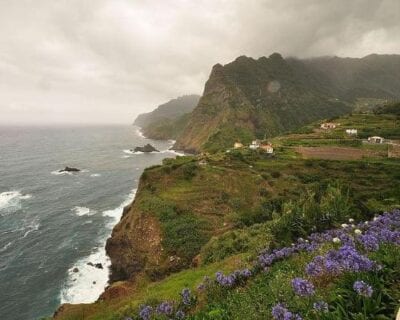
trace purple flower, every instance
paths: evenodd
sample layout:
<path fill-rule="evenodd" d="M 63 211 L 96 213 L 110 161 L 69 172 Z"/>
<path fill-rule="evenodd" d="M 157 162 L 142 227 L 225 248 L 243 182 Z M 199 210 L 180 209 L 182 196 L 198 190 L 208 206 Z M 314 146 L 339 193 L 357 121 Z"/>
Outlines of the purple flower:
<path fill-rule="evenodd" d="M 361 235 L 358 237 L 358 241 L 362 244 L 365 250 L 370 251 L 375 251 L 379 249 L 379 241 L 374 235 L 370 234 L 364 234 L 366 235 Z"/>
<path fill-rule="evenodd" d="M 173 310 L 173 305 L 168 302 L 162 302 L 157 308 L 156 310 L 158 314 L 161 314 L 168 315 L 172 314 Z"/>
<path fill-rule="evenodd" d="M 292 286 L 296 294 L 300 296 L 310 296 L 314 294 L 315 292 L 314 285 L 310 282 L 307 280 L 299 278 L 294 278 L 292 281 Z"/>
<path fill-rule="evenodd" d="M 175 315 L 175 318 L 179 319 L 183 319 L 185 318 L 185 314 L 182 310 L 178 310 Z"/>
<path fill-rule="evenodd" d="M 363 281 L 355 281 L 353 285 L 353 289 L 360 295 L 366 297 L 371 297 L 373 293 L 373 291 L 372 287 Z"/>
<path fill-rule="evenodd" d="M 294 314 L 287 309 L 286 306 L 280 303 L 279 303 L 273 307 L 272 310 L 272 315 L 275 320 L 302 320 L 301 316 L 297 314 Z"/>
<path fill-rule="evenodd" d="M 320 312 L 328 312 L 329 307 L 327 303 L 324 301 L 318 301 L 314 303 L 313 306 L 314 309 Z"/>
<path fill-rule="evenodd" d="M 247 278 L 251 276 L 252 274 L 252 272 L 248 269 L 243 269 L 240 274 L 241 276 Z"/>
<path fill-rule="evenodd" d="M 191 301 L 191 292 L 188 288 L 184 288 L 181 293 L 182 299 L 183 304 L 188 305 L 190 305 Z"/>
<path fill-rule="evenodd" d="M 152 314 L 153 308 L 150 306 L 142 306 L 139 312 L 139 317 L 143 320 L 150 320 Z"/>

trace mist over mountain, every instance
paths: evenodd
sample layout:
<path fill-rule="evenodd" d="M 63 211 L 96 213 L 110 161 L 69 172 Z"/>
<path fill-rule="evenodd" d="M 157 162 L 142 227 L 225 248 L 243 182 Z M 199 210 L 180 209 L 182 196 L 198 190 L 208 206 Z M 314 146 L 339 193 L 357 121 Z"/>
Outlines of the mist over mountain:
<path fill-rule="evenodd" d="M 246 143 L 255 138 L 268 138 L 298 128 L 307 123 L 320 119 L 334 117 L 351 111 L 357 98 L 369 98 L 392 99 L 400 96 L 400 80 L 398 76 L 400 69 L 400 55 L 370 55 L 360 59 L 354 58 L 323 57 L 303 60 L 294 58 L 285 59 L 277 52 L 270 56 L 257 59 L 241 56 L 234 61 L 223 66 L 218 64 L 213 67 L 198 105 L 193 111 L 186 127 L 181 136 L 177 139 L 176 148 L 193 151 L 205 150 L 212 151 L 229 147 L 237 140 Z"/>

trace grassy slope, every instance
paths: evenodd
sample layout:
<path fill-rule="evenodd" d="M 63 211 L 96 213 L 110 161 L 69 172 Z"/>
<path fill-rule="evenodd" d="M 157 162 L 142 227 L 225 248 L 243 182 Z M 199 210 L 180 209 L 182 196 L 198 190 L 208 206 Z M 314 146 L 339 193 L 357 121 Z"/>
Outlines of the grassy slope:
<path fill-rule="evenodd" d="M 261 248 L 276 244 L 278 240 L 273 237 L 274 223 L 273 212 L 281 209 L 283 203 L 298 199 L 306 190 L 322 188 L 336 179 L 349 188 L 352 208 L 355 216 L 362 217 L 366 214 L 400 206 L 400 161 L 393 159 L 387 159 L 380 155 L 355 161 L 334 161 L 313 159 L 305 160 L 291 147 L 295 145 L 336 145 L 339 137 L 343 137 L 343 129 L 348 126 L 358 128 L 360 133 L 367 131 L 372 124 L 377 130 L 383 130 L 395 137 L 398 133 L 398 126 L 393 124 L 396 120 L 391 116 L 355 115 L 334 120 L 341 123 L 341 127 L 331 131 L 312 131 L 320 125 L 315 124 L 301 130 L 301 133 L 273 139 L 277 151 L 274 157 L 246 150 L 215 154 L 207 157 L 207 165 L 203 166 L 198 165 L 196 157 L 185 157 L 165 161 L 164 165 L 148 169 L 144 175 L 147 191 L 141 195 L 141 199 L 145 199 L 144 203 L 153 202 L 157 199 L 167 203 L 174 203 L 174 209 L 180 216 L 188 214 L 196 219 L 209 221 L 204 231 L 207 236 L 194 251 L 192 246 L 184 248 L 184 252 L 178 253 L 187 258 L 186 263 L 197 253 L 197 267 L 182 271 L 157 282 L 151 282 L 146 278 L 126 297 L 86 306 L 78 306 L 66 312 L 60 319 L 82 319 L 82 312 L 86 314 L 85 319 L 120 319 L 123 314 L 130 314 L 141 302 L 176 298 L 183 286 L 195 287 L 205 274 L 212 275 L 218 270 L 228 271 L 246 263 L 250 258 L 254 258 Z M 225 301 L 220 300 L 215 303 L 233 308 L 233 304 L 252 298 L 252 290 L 250 286 L 248 291 L 232 293 Z M 165 247 L 173 253 L 173 246 L 190 227 L 185 220 L 176 220 L 181 233 L 171 234 L 165 240 Z M 296 269 L 296 261 L 289 261 L 287 265 L 283 262 L 273 276 L 284 279 Z M 247 310 L 237 307 L 233 318 L 241 319 L 239 315 Z M 255 279 L 255 290 L 263 290 L 259 282 L 267 279 Z M 271 286 L 279 286 L 279 282 L 271 277 Z M 168 221 L 159 217 L 162 223 L 168 228 Z M 355 148 L 365 147 L 354 143 Z"/>

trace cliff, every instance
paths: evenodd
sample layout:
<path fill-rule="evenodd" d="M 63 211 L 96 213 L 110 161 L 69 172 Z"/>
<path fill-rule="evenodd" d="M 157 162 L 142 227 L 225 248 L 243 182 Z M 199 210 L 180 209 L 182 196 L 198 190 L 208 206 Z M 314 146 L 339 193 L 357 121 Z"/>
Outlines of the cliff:
<path fill-rule="evenodd" d="M 194 108 L 197 104 L 200 98 L 198 95 L 185 95 L 169 101 L 159 106 L 154 110 L 148 113 L 141 114 L 135 119 L 134 124 L 142 128 L 142 131 L 146 137 L 153 139 L 164 140 L 175 139 L 180 135 L 187 123 L 188 119 L 188 115 Z"/>
<path fill-rule="evenodd" d="M 305 124 L 320 119 L 333 117 L 350 112 L 358 98 L 387 98 L 399 97 L 400 83 L 398 76 L 400 69 L 400 56 L 383 56 L 373 55 L 360 59 L 330 57 L 302 60 L 292 58 L 284 59 L 276 53 L 267 58 L 263 57 L 257 60 L 243 56 L 226 65 L 215 65 L 205 86 L 203 95 L 198 105 L 191 114 L 185 129 L 177 140 L 175 148 L 197 152 L 204 150 L 213 152 L 231 147 L 236 140 L 246 143 L 255 138 L 269 138 L 300 127 Z"/>

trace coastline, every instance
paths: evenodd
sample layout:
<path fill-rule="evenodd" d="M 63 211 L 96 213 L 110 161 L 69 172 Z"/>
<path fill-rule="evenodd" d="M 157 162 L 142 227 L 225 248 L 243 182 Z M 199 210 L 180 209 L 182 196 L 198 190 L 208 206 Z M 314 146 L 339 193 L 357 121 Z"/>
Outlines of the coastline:
<path fill-rule="evenodd" d="M 60 305 L 65 304 L 71 304 L 92 303 L 98 300 L 105 290 L 110 284 L 110 275 L 111 261 L 106 252 L 106 242 L 115 227 L 121 219 L 124 211 L 125 207 L 130 205 L 134 201 L 137 190 L 136 186 L 127 196 L 125 200 L 116 208 L 103 211 L 101 215 L 110 219 L 105 225 L 104 233 L 98 241 L 98 245 L 94 247 L 90 255 L 81 258 L 74 263 L 68 270 L 67 277 L 62 286 L 59 294 L 60 300 Z M 184 153 L 173 150 L 175 140 L 162 140 L 169 143 L 169 148 L 165 150 L 160 150 L 159 154 L 171 153 L 177 156 L 183 156 Z M 136 126 L 135 132 L 141 139 L 152 140 L 144 136 L 140 127 Z M 97 268 L 89 264 L 101 263 L 102 268 Z"/>

